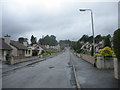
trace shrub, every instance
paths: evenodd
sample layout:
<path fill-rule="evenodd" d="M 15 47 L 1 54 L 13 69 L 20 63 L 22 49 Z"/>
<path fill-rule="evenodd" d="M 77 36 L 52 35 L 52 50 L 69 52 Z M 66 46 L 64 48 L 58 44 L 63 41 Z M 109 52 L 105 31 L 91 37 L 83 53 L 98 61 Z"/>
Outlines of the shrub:
<path fill-rule="evenodd" d="M 96 53 L 94 58 L 95 58 L 96 61 L 98 55 L 108 56 L 112 56 L 115 55 L 113 51 L 110 47 L 104 47 L 103 49 L 99 49 L 98 53 Z"/>
<path fill-rule="evenodd" d="M 114 32 L 113 39 L 113 45 L 114 51 L 116 55 L 116 56 L 120 61 L 120 28 L 118 29 Z"/>
<path fill-rule="evenodd" d="M 43 51 L 42 49 L 41 54 L 45 53 L 44 49 Z"/>
<path fill-rule="evenodd" d="M 88 52 L 84 50 L 80 53 L 85 54 Z"/>
<path fill-rule="evenodd" d="M 98 52 L 100 55 L 107 56 L 113 56 L 114 54 L 111 48 L 109 47 L 104 47 L 104 48 L 99 50 Z"/>
<path fill-rule="evenodd" d="M 46 55 L 54 53 L 58 53 L 58 51 L 48 50 L 42 50 L 41 55 Z"/>

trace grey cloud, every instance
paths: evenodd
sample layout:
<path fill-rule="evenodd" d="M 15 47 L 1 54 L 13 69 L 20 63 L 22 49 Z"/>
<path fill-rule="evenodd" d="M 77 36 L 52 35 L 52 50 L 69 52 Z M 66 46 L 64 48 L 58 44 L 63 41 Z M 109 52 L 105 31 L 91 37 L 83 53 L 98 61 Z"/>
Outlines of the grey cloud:
<path fill-rule="evenodd" d="M 57 10 L 57 9 L 50 12 L 45 11 L 44 8 L 36 6 L 28 8 L 24 11 L 19 14 L 11 11 L 9 8 L 9 4 L 5 5 L 4 3 L 3 16 L 3 20 L 2 24 L 3 30 L 3 35 L 8 34 L 10 34 L 14 39 L 14 37 L 18 38 L 20 36 L 25 36 L 29 38 L 33 34 L 39 38 L 40 38 L 40 36 L 48 34 L 52 34 L 56 35 L 58 40 L 63 39 L 77 40 L 82 36 L 80 35 L 86 34 L 91 35 L 91 30 L 90 13 L 88 12 L 81 12 L 80 13 L 79 8 L 90 8 L 93 10 L 94 16 L 95 30 L 96 34 L 104 34 L 102 35 L 109 34 L 107 33 L 113 34 L 113 32 L 117 27 L 118 12 L 117 11 L 117 3 L 111 2 L 112 3 L 106 2 L 101 2 L 103 3 L 97 2 L 86 2 L 88 3 L 76 2 L 72 3 L 66 2 L 67 3 L 62 3 L 61 7 Z"/>

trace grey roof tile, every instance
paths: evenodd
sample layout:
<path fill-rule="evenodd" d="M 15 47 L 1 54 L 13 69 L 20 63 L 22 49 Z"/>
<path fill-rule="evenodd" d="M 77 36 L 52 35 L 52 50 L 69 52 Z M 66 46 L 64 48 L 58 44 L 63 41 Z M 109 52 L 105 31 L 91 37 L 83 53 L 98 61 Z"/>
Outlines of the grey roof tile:
<path fill-rule="evenodd" d="M 26 50 L 27 48 L 27 47 L 17 41 L 15 41 L 11 40 L 10 44 L 18 49 L 22 50 Z"/>
<path fill-rule="evenodd" d="M 3 39 L 0 39 L 0 49 L 5 50 L 12 50 L 12 49 L 9 45 L 5 43 Z"/>

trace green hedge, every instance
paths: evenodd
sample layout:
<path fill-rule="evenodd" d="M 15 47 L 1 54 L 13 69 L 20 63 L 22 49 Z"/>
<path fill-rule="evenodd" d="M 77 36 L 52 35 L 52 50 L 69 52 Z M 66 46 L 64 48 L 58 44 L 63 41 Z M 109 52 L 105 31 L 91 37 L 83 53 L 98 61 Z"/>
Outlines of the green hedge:
<path fill-rule="evenodd" d="M 42 50 L 41 55 L 46 55 L 54 53 L 58 53 L 58 51 L 48 50 Z"/>

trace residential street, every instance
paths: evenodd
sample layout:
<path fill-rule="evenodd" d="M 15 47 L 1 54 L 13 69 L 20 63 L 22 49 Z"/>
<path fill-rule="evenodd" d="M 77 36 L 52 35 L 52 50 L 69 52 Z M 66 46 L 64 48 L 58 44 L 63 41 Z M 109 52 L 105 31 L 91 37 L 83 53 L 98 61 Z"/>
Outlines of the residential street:
<path fill-rule="evenodd" d="M 118 87 L 118 83 L 117 80 L 115 80 L 113 76 L 113 72 L 110 71 L 112 70 L 100 70 L 94 67 L 89 63 L 75 56 L 71 53 L 69 49 L 66 50 L 66 51 L 62 53 L 57 56 L 35 64 L 19 69 L 18 69 L 14 71 L 9 72 L 3 75 L 3 88 L 74 88 L 74 86 L 72 80 L 71 67 L 70 69 L 69 64 L 70 60 L 73 60 L 74 63 L 76 68 L 77 78 L 78 79 L 81 86 L 81 88 L 116 88 Z"/>
<path fill-rule="evenodd" d="M 71 83 L 71 68 L 70 68 L 68 63 L 69 63 L 70 58 L 68 50 L 63 53 L 53 58 L 51 58 L 45 61 L 43 61 L 39 63 L 32 65 L 30 65 L 30 66 L 15 70 L 15 71 L 10 72 L 3 76 L 3 88 L 73 88 L 73 85 Z"/>

